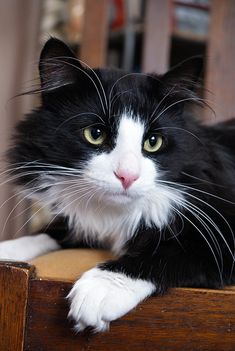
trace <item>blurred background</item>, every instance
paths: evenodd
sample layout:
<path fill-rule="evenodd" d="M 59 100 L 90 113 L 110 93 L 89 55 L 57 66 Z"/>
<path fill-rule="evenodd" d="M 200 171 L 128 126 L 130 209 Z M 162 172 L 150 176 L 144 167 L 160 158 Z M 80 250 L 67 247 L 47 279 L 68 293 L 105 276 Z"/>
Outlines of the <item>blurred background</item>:
<path fill-rule="evenodd" d="M 235 0 L 66 0 L 0 0 L 0 149 L 1 168 L 0 183 L 0 240 L 26 234 L 37 229 L 43 222 L 48 222 L 48 212 L 40 210 L 37 204 L 32 205 L 23 200 L 8 182 L 9 177 L 4 177 L 4 154 L 9 144 L 14 125 L 31 109 L 39 103 L 39 98 L 34 96 L 12 97 L 31 88 L 37 75 L 37 62 L 42 45 L 51 35 L 66 41 L 81 60 L 93 67 L 116 67 L 138 72 L 152 72 L 163 73 L 170 67 L 191 56 L 199 54 L 205 57 L 205 70 L 203 78 L 205 88 L 203 98 L 207 99 L 216 114 L 216 121 L 232 118 L 235 114 Z M 215 118 L 208 109 L 198 116 L 208 123 L 215 122 Z"/>

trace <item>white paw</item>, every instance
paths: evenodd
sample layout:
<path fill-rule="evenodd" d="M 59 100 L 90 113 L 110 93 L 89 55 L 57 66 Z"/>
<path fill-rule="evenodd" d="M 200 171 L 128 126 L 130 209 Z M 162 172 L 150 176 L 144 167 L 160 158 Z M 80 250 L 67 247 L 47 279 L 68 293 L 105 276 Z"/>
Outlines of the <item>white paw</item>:
<path fill-rule="evenodd" d="M 45 254 L 51 251 L 58 250 L 60 247 L 55 240 L 46 234 L 40 234 L 33 236 L 26 236 L 11 240 L 0 242 L 0 259 L 5 259 L 19 261 L 28 261 L 40 255 Z"/>
<path fill-rule="evenodd" d="M 133 279 L 121 273 L 116 273 L 97 268 L 93 268 L 82 275 L 82 277 L 76 282 L 68 296 L 71 303 L 69 317 L 72 317 L 75 321 L 75 330 L 78 332 L 83 330 L 88 326 L 93 327 L 96 332 L 108 330 L 110 321 L 119 318 L 135 307 L 138 303 L 153 293 L 156 287 L 150 282 L 139 279 Z"/>

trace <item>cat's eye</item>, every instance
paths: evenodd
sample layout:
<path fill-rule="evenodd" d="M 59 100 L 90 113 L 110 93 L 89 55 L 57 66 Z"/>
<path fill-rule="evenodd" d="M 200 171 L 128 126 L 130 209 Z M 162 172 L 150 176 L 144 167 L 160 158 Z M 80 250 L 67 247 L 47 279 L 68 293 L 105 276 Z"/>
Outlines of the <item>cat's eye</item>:
<path fill-rule="evenodd" d="M 93 127 L 88 127 L 84 129 L 83 133 L 85 138 L 90 144 L 97 145 L 97 146 L 103 144 L 106 138 L 106 134 L 102 128 L 97 126 L 91 126 Z"/>
<path fill-rule="evenodd" d="M 145 141 L 143 147 L 144 150 L 150 153 L 152 153 L 156 152 L 162 147 L 163 143 L 163 137 L 159 134 L 151 134 Z"/>

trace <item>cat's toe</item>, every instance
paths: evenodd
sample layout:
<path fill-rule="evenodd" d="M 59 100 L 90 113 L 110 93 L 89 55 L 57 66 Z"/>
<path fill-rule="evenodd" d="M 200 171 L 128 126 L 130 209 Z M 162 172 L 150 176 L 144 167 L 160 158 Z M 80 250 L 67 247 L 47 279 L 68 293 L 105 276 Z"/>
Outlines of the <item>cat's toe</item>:
<path fill-rule="evenodd" d="M 82 331 L 88 327 L 92 327 L 94 331 L 98 332 L 107 330 L 109 326 L 109 320 L 105 320 L 105 315 L 103 309 L 104 302 L 108 297 L 108 292 L 107 287 L 103 281 L 99 280 L 96 273 L 97 273 L 98 269 L 92 269 L 84 274 L 81 279 L 77 281 L 68 296 L 71 303 L 68 317 L 73 319 L 75 322 L 75 326 L 74 328 L 76 332 Z"/>
<path fill-rule="evenodd" d="M 92 327 L 95 332 L 108 331 L 110 322 L 122 316 L 132 309 L 144 298 L 151 294 L 155 288 L 152 283 L 147 282 L 137 279 L 132 279 L 121 273 L 115 273 L 97 268 L 93 268 L 82 276 L 75 284 L 68 296 L 70 303 L 69 317 L 75 321 L 75 329 L 78 333 L 88 327 Z"/>

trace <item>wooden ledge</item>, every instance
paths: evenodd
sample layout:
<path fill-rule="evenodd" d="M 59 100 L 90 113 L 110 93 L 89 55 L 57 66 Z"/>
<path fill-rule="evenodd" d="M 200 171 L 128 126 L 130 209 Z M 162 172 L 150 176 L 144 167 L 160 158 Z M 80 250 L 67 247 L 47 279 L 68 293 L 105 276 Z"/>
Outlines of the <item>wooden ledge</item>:
<path fill-rule="evenodd" d="M 50 276 L 42 277 L 39 268 L 41 259 L 35 260 L 36 266 L 15 262 L 0 262 L 0 350 L 15 351 L 75 351 L 79 350 L 102 351 L 156 350 L 179 351 L 196 350 L 235 351 L 235 288 L 231 287 L 221 290 L 178 288 L 170 290 L 168 294 L 149 298 L 132 311 L 122 318 L 111 323 L 110 331 L 103 334 L 94 334 L 88 331 L 77 335 L 72 330 L 73 324 L 68 321 L 67 316 L 69 307 L 66 297 L 72 286 L 75 276 L 66 280 L 56 276 L 57 279 L 50 279 Z M 70 250 L 65 250 L 66 260 L 58 260 L 55 268 L 62 269 L 69 261 L 79 265 L 84 264 L 82 257 L 87 252 L 78 250 L 73 255 Z M 92 250 L 93 262 L 86 262 L 91 266 L 95 265 L 95 256 L 98 261 L 110 258 L 110 254 L 106 252 L 96 252 Z M 49 259 L 44 260 L 44 268 L 51 266 L 53 257 L 61 254 L 57 253 L 52 253 Z M 76 278 L 80 274 L 76 273 Z"/>

